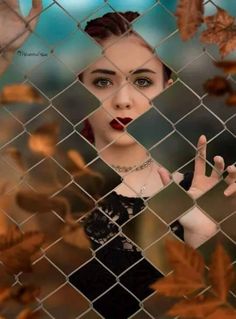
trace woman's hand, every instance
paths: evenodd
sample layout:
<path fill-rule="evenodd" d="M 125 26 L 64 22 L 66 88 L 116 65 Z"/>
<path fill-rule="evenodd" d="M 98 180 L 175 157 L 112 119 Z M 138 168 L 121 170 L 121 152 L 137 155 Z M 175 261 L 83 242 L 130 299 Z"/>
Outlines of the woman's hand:
<path fill-rule="evenodd" d="M 188 193 L 195 199 L 197 198 L 210 189 L 219 182 L 220 179 L 225 167 L 224 159 L 220 156 L 215 156 L 214 159 L 215 164 L 210 176 L 206 176 L 206 153 L 207 141 L 205 135 L 201 135 L 198 141 L 197 149 L 198 149 L 195 161 L 194 173 L 192 183 Z M 236 169 L 235 165 L 231 165 L 226 168 L 228 174 L 224 181 L 229 185 L 223 193 L 227 196 L 236 196 Z"/>
<path fill-rule="evenodd" d="M 41 0 L 32 0 L 32 8 L 29 13 L 28 16 L 24 17 L 21 15 L 18 0 L 1 0 L 0 5 L 0 55 L 3 51 L 3 53 L 14 52 L 21 47 L 30 34 L 34 29 L 37 23 L 39 14 L 42 9 L 42 5 Z"/>

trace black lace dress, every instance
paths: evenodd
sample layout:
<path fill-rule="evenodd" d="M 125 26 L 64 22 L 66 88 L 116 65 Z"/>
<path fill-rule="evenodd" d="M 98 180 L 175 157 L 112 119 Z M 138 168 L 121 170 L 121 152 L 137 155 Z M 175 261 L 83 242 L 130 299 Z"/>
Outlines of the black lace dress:
<path fill-rule="evenodd" d="M 93 210 L 91 214 L 84 219 L 84 228 L 91 241 L 91 246 L 95 253 L 96 258 L 94 258 L 80 268 L 69 277 L 69 281 L 87 297 L 91 300 L 94 308 L 106 319 L 123 319 L 128 318 L 140 309 L 140 302 L 154 291 L 148 286 L 163 276 L 156 268 L 143 257 L 140 250 L 125 237 L 120 234 L 117 224 L 120 226 L 130 218 L 145 208 L 145 203 L 142 198 L 134 197 L 126 197 L 113 191 L 106 197 L 106 201 L 100 206 L 105 214 L 98 209 Z M 183 226 L 177 221 L 170 225 L 172 231 L 183 240 Z M 188 191 L 192 180 L 192 173 L 186 173 L 180 185 Z M 129 270 L 125 271 L 128 267 Z"/>

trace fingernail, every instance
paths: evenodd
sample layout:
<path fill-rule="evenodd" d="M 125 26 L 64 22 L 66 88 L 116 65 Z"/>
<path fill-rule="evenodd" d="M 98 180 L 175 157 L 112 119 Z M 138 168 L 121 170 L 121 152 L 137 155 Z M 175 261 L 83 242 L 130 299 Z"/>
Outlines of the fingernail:
<path fill-rule="evenodd" d="M 229 192 L 228 191 L 224 191 L 224 195 L 227 196 L 229 195 Z"/>

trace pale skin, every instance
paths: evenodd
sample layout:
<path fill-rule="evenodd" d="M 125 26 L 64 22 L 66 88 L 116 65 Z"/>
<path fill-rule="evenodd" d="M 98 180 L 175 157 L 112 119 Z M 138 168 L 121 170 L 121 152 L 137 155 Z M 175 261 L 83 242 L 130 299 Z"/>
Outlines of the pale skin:
<path fill-rule="evenodd" d="M 95 146 L 103 160 L 110 164 L 125 166 L 131 166 L 141 164 L 147 157 L 146 150 L 142 147 L 127 133 L 115 131 L 109 126 L 109 122 L 116 116 L 137 118 L 151 107 L 151 100 L 165 89 L 172 84 L 172 80 L 163 81 L 163 74 L 162 63 L 136 35 L 131 35 L 118 41 L 112 37 L 100 43 L 104 48 L 104 56 L 83 71 L 83 83 L 102 103 L 101 107 L 88 118 L 93 129 L 95 137 Z M 21 16 L 17 0 L 5 1 L 0 9 L 0 26 L 2 26 L 0 38 L 0 47 L 5 49 L 4 56 L 0 57 L 0 75 L 4 72 L 9 64 L 9 58 L 21 46 L 35 28 L 42 5 L 40 0 L 32 2 L 33 6 L 27 18 Z M 224 170 L 225 166 L 223 157 L 214 156 L 214 168 L 210 177 L 205 175 L 206 155 L 206 136 L 200 136 L 198 143 L 198 151 L 195 159 L 194 178 L 188 194 L 195 199 L 214 186 L 221 179 L 220 175 Z M 193 247 L 197 247 L 214 234 L 217 230 L 215 223 L 195 207 L 179 219 L 184 228 L 185 241 Z M 177 183 L 182 180 L 183 175 L 178 173 L 173 176 L 163 167 L 155 163 L 149 182 L 148 195 L 155 189 L 155 193 L 174 179 Z M 126 176 L 125 182 L 135 190 L 139 190 L 150 167 L 146 169 L 132 172 Z M 233 165 L 226 168 L 228 175 L 225 180 L 228 185 L 226 189 L 228 196 L 236 196 L 236 167 Z M 130 196 L 130 189 L 121 184 L 118 191 L 124 195 Z M 92 72 L 99 69 L 113 71 L 112 75 L 100 71 Z M 24 20 L 30 22 L 30 28 L 26 28 Z M 140 72 L 141 68 L 150 70 Z M 15 9 L 17 14 L 12 11 L 10 7 Z M 20 35 L 17 41 L 12 41 Z M 14 21 L 14 26 L 9 28 Z M 123 52 L 127 52 L 125 58 Z"/>

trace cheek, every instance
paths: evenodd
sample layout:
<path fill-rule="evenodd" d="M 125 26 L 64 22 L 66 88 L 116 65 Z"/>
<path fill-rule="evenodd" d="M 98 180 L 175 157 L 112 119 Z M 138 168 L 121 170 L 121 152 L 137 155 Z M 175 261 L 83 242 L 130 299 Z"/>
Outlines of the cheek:
<path fill-rule="evenodd" d="M 91 125 L 93 130 L 95 130 L 95 132 L 98 128 L 99 130 L 104 127 L 104 123 L 109 119 L 109 117 L 107 113 L 104 109 L 103 107 L 99 107 L 98 110 L 93 113 L 89 118 L 89 122 Z"/>

